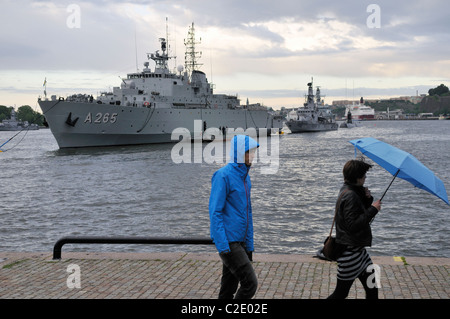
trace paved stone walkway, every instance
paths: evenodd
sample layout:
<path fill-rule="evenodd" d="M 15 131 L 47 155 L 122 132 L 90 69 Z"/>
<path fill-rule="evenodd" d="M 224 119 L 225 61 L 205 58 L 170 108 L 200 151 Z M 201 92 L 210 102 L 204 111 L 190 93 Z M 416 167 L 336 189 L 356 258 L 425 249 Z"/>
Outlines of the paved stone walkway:
<path fill-rule="evenodd" d="M 215 299 L 218 294 L 221 272 L 221 263 L 217 254 L 173 253 L 81 253 L 63 252 L 61 261 L 53 261 L 51 253 L 24 253 L 0 252 L 0 298 L 7 299 L 120 299 Z M 255 299 L 325 299 L 335 289 L 337 264 L 302 255 L 273 255 L 255 254 L 253 263 L 259 284 Z M 380 281 L 379 298 L 384 299 L 450 299 L 450 281 L 449 276 L 450 258 L 380 257 L 372 256 L 372 261 L 380 267 Z M 357 280 L 352 288 L 348 299 L 363 299 L 365 295 L 361 284 Z"/>

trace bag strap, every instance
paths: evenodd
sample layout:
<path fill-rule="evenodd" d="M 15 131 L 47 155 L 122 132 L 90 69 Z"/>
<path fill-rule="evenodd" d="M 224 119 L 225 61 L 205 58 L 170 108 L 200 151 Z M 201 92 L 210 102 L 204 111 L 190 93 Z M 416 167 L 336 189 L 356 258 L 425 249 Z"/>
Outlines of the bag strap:
<path fill-rule="evenodd" d="M 330 231 L 329 237 L 333 236 L 332 235 L 332 233 L 335 222 L 338 209 L 342 196 L 349 190 L 348 188 L 343 191 L 342 192 L 339 197 L 336 203 L 335 212 L 335 213 L 332 224 Z"/>

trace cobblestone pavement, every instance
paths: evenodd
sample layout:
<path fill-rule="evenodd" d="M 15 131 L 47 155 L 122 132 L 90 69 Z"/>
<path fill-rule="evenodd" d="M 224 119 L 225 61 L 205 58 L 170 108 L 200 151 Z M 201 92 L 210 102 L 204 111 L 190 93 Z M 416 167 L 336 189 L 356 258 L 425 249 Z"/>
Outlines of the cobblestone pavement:
<path fill-rule="evenodd" d="M 0 252 L 0 298 L 7 299 L 117 299 L 215 299 L 218 294 L 222 266 L 218 254 L 172 253 L 64 253 L 60 261 L 52 260 L 52 253 L 26 253 Z M 253 264 L 258 280 L 258 289 L 254 298 L 261 299 L 325 299 L 335 289 L 337 264 L 302 255 L 267 255 L 255 254 Z M 379 298 L 384 299 L 448 299 L 450 295 L 450 281 L 449 276 L 450 258 L 384 257 L 372 256 L 373 262 L 380 267 L 380 281 Z M 365 297 L 363 287 L 356 280 L 347 299 L 361 299 Z"/>

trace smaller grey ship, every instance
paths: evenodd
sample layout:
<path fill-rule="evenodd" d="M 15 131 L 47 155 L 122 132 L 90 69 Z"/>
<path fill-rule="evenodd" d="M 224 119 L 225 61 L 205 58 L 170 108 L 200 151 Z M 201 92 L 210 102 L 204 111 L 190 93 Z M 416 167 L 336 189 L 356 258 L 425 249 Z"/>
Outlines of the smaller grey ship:
<path fill-rule="evenodd" d="M 352 128 L 356 126 L 356 121 L 354 124 L 352 119 L 352 115 L 351 111 L 348 110 L 347 115 L 347 119 L 343 122 L 341 123 L 339 127 L 342 128 Z"/>
<path fill-rule="evenodd" d="M 8 120 L 3 120 L 0 124 L 0 131 L 20 131 L 25 129 L 30 130 L 38 130 L 39 126 L 36 124 L 29 124 L 28 121 L 18 121 L 16 117 L 16 113 L 13 107 L 11 110 L 11 118 Z"/>
<path fill-rule="evenodd" d="M 304 107 L 300 107 L 290 112 L 287 117 L 286 125 L 292 133 L 311 132 L 329 131 L 338 129 L 338 124 L 336 123 L 335 116 L 323 103 L 319 87 L 317 87 L 316 94 L 316 101 L 314 101 L 313 86 L 312 80 L 308 85 L 308 93 L 306 97 L 306 102 L 304 103 Z"/>

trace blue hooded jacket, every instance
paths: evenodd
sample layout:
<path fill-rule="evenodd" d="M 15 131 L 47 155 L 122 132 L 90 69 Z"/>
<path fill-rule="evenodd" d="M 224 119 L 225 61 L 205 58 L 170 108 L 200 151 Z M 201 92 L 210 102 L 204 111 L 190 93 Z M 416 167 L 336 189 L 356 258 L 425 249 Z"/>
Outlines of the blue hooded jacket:
<path fill-rule="evenodd" d="M 250 167 L 245 164 L 245 152 L 251 149 L 259 147 L 259 145 L 255 140 L 248 136 L 242 135 L 233 136 L 231 143 L 230 162 L 225 166 L 215 172 L 212 178 L 211 192 L 209 203 L 210 227 L 211 238 L 214 242 L 219 253 L 229 251 L 229 242 L 244 242 L 248 251 L 254 251 L 253 240 L 253 233 L 252 210 L 250 196 L 251 184 L 249 175 L 248 175 Z"/>

